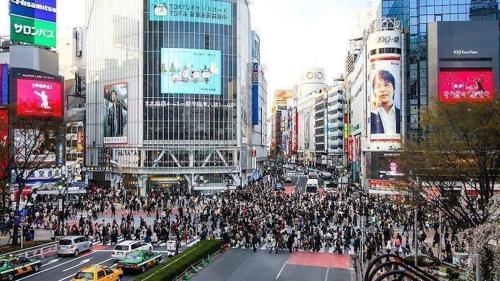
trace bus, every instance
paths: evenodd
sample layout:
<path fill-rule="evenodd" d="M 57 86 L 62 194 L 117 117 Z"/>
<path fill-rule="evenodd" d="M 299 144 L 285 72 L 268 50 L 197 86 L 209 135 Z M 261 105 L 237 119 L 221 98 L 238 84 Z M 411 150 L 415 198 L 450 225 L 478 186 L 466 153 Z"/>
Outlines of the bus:
<path fill-rule="evenodd" d="M 319 184 L 317 179 L 308 179 L 306 183 L 306 192 L 310 193 L 314 193 L 318 191 Z"/>

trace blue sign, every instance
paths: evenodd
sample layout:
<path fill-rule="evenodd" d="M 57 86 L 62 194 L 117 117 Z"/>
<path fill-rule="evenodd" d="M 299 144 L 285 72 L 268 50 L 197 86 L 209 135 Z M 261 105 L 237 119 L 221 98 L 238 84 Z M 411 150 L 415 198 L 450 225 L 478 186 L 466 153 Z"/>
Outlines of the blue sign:
<path fill-rule="evenodd" d="M 161 94 L 192 94 L 215 95 L 221 95 L 221 51 L 217 50 L 191 49 L 161 48 Z"/>
<path fill-rule="evenodd" d="M 0 64 L 0 105 L 7 105 L 8 103 L 9 97 L 9 92 L 8 83 L 9 79 L 8 74 L 8 64 Z"/>
<path fill-rule="evenodd" d="M 10 14 L 27 17 L 29 18 L 43 20 L 52 22 L 56 22 L 56 0 L 10 0 Z"/>
<path fill-rule="evenodd" d="M 259 64 L 257 63 L 253 63 L 252 72 L 252 125 L 258 125 L 259 123 L 259 85 L 258 81 L 259 71 Z"/>
<path fill-rule="evenodd" d="M 232 4 L 228 2 L 209 0 L 149 0 L 149 21 L 176 21 L 202 23 L 208 23 L 228 25 L 232 25 Z"/>

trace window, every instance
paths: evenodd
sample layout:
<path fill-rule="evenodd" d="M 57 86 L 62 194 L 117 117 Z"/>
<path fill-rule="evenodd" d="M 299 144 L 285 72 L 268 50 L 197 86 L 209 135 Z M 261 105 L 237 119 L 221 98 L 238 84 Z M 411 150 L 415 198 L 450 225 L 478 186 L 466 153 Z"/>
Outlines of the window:
<path fill-rule="evenodd" d="M 105 277 L 105 273 L 104 270 L 99 270 L 97 273 L 97 278 L 98 280 L 103 278 Z"/>
<path fill-rule="evenodd" d="M 104 269 L 106 274 L 106 275 L 110 275 L 114 273 L 113 272 L 110 268 L 106 268 Z"/>

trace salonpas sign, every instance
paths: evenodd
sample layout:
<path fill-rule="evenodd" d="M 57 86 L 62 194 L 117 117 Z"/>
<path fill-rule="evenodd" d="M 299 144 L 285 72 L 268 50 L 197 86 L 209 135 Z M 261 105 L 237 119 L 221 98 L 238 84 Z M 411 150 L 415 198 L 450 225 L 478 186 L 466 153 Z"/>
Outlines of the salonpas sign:
<path fill-rule="evenodd" d="M 9 0 L 10 20 L 10 35 L 12 41 L 36 45 L 52 48 L 56 46 L 56 19 L 57 13 L 56 4 L 56 0 Z"/>

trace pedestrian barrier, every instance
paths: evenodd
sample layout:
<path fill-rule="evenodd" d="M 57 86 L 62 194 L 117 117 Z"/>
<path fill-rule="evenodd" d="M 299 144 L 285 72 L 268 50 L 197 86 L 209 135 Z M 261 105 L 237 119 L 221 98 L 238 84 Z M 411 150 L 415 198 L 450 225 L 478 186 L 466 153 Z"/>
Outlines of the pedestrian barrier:
<path fill-rule="evenodd" d="M 19 257 L 34 258 L 32 257 L 44 258 L 52 256 L 56 254 L 58 242 L 51 242 L 53 243 L 49 243 L 24 249 L 19 250 L 4 254 L 10 256 Z"/>

